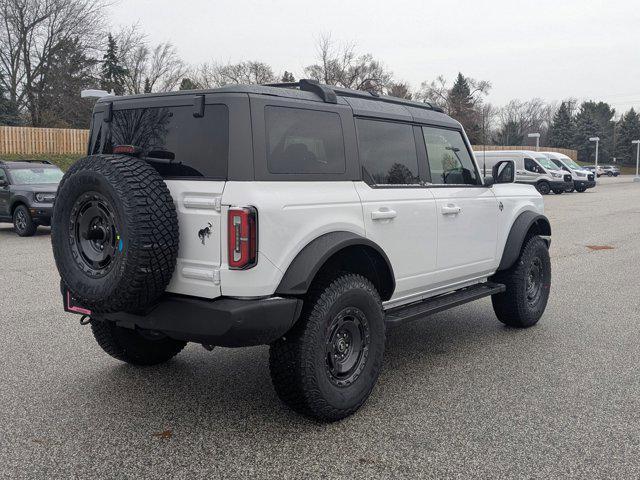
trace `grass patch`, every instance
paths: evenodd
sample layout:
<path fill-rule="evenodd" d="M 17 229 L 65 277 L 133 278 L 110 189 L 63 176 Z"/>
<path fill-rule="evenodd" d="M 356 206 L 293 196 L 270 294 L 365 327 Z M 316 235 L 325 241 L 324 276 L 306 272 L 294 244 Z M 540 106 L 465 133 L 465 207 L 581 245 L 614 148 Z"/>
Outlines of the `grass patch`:
<path fill-rule="evenodd" d="M 7 154 L 0 157 L 1 160 L 12 161 L 18 161 L 27 159 L 36 160 L 46 160 L 58 166 L 61 170 L 65 171 L 76 161 L 84 156 L 80 154 Z"/>

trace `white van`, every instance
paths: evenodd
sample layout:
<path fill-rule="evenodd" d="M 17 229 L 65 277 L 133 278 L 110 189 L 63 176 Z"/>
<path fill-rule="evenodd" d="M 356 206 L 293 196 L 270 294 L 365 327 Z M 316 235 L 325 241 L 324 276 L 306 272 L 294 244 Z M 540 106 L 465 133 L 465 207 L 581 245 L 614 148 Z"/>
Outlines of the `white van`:
<path fill-rule="evenodd" d="M 574 188 L 567 190 L 571 192 L 575 189 L 577 191 L 582 193 L 588 189 L 596 186 L 596 182 L 594 173 L 587 170 L 579 165 L 568 156 L 557 152 L 541 152 L 559 167 L 566 172 L 571 173 L 573 181 Z"/>
<path fill-rule="evenodd" d="M 498 162 L 504 160 L 514 160 L 516 167 L 516 183 L 520 183 L 532 185 L 542 194 L 554 193 L 559 194 L 574 188 L 572 175 L 563 171 L 545 155 L 539 152 L 524 150 L 497 150 L 493 151 L 474 151 L 474 155 L 485 175 L 490 175 L 493 166 Z"/>

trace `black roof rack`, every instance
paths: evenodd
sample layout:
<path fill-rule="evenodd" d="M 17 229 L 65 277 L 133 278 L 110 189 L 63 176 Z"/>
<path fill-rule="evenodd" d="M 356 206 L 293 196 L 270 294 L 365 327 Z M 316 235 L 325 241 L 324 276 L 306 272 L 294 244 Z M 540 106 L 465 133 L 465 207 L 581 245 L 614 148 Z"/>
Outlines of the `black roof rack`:
<path fill-rule="evenodd" d="M 289 88 L 297 88 L 304 91 L 308 91 L 317 94 L 324 102 L 331 103 L 337 103 L 337 96 L 357 98 L 363 98 L 382 102 L 431 110 L 443 113 L 442 108 L 427 102 L 418 102 L 389 96 L 381 95 L 376 92 L 368 91 L 355 90 L 339 87 L 324 85 L 315 80 L 307 79 L 302 79 L 298 82 L 274 83 L 263 85 L 268 87 Z"/>
<path fill-rule="evenodd" d="M 45 160 L 28 159 L 8 160 L 4 160 L 0 159 L 0 164 L 19 163 L 40 163 L 42 164 L 53 165 L 51 161 Z"/>

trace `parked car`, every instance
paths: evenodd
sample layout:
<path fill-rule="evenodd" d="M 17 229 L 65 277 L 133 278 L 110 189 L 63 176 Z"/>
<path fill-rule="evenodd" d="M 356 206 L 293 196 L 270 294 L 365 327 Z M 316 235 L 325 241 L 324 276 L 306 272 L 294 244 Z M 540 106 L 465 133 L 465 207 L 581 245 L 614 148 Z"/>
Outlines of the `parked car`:
<path fill-rule="evenodd" d="M 548 157 L 538 152 L 522 150 L 496 150 L 494 151 L 474 151 L 474 154 L 485 175 L 490 175 L 492 167 L 497 163 L 504 160 L 513 160 L 516 165 L 516 182 L 535 186 L 538 191 L 544 195 L 548 194 L 552 191 L 557 194 L 562 194 L 567 190 L 573 188 L 572 175 L 562 171 L 560 167 L 550 161 Z"/>
<path fill-rule="evenodd" d="M 12 161 L 0 161 L 0 221 L 13 222 L 16 233 L 24 237 L 34 235 L 39 225 L 50 226 L 53 203 L 56 196 L 56 191 L 63 174 L 59 168 L 47 161 L 30 160 Z"/>
<path fill-rule="evenodd" d="M 605 173 L 603 168 L 599 165 L 596 169 L 595 165 L 590 165 L 583 167 L 587 170 L 593 173 L 595 173 L 598 178 L 602 176 Z"/>
<path fill-rule="evenodd" d="M 573 180 L 573 187 L 566 191 L 571 192 L 576 191 L 581 193 L 596 186 L 595 176 L 594 173 L 588 171 L 576 163 L 569 156 L 556 152 L 541 152 L 545 155 L 553 162 L 564 171 L 571 173 Z"/>
<path fill-rule="evenodd" d="M 620 170 L 617 166 L 609 165 L 603 165 L 602 168 L 603 174 L 604 174 L 610 177 L 616 177 L 620 174 Z"/>
<path fill-rule="evenodd" d="M 512 160 L 496 161 L 491 176 L 483 179 L 461 124 L 431 105 L 304 81 L 278 86 L 229 86 L 212 90 L 102 98 L 94 108 L 88 156 L 71 166 L 61 183 L 53 214 L 52 244 L 66 311 L 84 315 L 98 343 L 110 356 L 135 365 L 160 364 L 178 354 L 187 342 L 234 347 L 270 344 L 269 367 L 277 395 L 295 411 L 326 421 L 342 419 L 359 409 L 371 393 L 383 365 L 386 329 L 489 295 L 499 321 L 521 329 L 536 324 L 545 310 L 550 291 L 551 269 L 548 251 L 551 231 L 541 195 L 532 187 L 514 184 L 515 166 Z"/>

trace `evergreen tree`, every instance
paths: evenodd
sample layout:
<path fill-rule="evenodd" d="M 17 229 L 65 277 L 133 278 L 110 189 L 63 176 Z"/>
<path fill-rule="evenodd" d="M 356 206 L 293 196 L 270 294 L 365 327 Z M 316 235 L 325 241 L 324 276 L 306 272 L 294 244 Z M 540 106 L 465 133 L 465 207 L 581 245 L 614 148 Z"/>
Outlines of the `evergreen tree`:
<path fill-rule="evenodd" d="M 291 83 L 295 82 L 295 78 L 293 74 L 292 73 L 285 70 L 285 71 L 282 77 L 281 82 L 286 83 Z"/>
<path fill-rule="evenodd" d="M 583 102 L 575 119 L 574 147 L 578 152 L 578 158 L 583 161 L 593 162 L 595 159 L 595 143 L 589 141 L 589 138 L 596 136 L 600 138 L 599 147 L 599 163 L 604 163 L 608 162 L 612 153 L 613 125 L 612 119 L 616 111 L 604 102 L 595 102 L 589 101 Z"/>
<path fill-rule="evenodd" d="M 116 41 L 110 33 L 107 42 L 107 50 L 103 58 L 101 81 L 101 88 L 109 92 L 113 91 L 117 95 L 123 95 L 125 92 L 125 78 L 127 74 L 127 69 L 120 64 L 120 60 L 118 54 L 118 49 Z"/>
<path fill-rule="evenodd" d="M 618 161 L 627 164 L 635 165 L 636 153 L 636 146 L 631 143 L 634 140 L 640 140 L 640 115 L 632 107 L 621 119 L 619 123 L 619 136 L 617 141 L 615 154 Z"/>
<path fill-rule="evenodd" d="M 570 148 L 573 143 L 575 135 L 575 127 L 568 104 L 563 101 L 554 116 L 550 126 L 549 139 L 549 145 L 553 147 L 566 148 Z"/>
<path fill-rule="evenodd" d="M 469 83 L 463 75 L 459 73 L 454 84 L 448 94 L 449 115 L 460 122 L 463 126 L 472 144 L 476 144 L 481 142 L 482 134 L 482 130 L 480 118 L 481 114 L 477 111 L 474 99 L 472 95 Z"/>
<path fill-rule="evenodd" d="M 179 90 L 193 90 L 198 89 L 198 85 L 193 81 L 189 78 L 186 77 L 182 79 L 182 80 L 179 87 Z"/>

